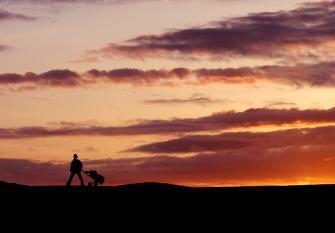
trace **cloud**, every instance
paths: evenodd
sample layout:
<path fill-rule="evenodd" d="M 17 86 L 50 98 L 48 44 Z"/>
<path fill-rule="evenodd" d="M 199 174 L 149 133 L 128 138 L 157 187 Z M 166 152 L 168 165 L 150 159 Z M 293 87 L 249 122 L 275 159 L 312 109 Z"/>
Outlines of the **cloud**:
<path fill-rule="evenodd" d="M 330 46 L 334 49 L 334 39 L 335 1 L 323 1 L 321 2 L 305 4 L 298 8 L 289 11 L 267 12 L 251 14 L 243 17 L 237 17 L 226 19 L 209 24 L 203 27 L 199 27 L 180 29 L 160 34 L 152 35 L 142 35 L 128 40 L 121 44 L 111 43 L 106 46 L 99 49 L 89 51 L 88 55 L 92 56 L 93 54 L 103 57 L 126 57 L 134 59 L 141 59 L 161 57 L 168 58 L 184 58 L 186 57 L 194 59 L 201 58 L 220 58 L 224 57 L 229 58 L 237 56 L 245 57 L 278 58 L 286 58 L 291 57 L 296 59 L 298 57 L 312 58 L 325 56 L 330 50 L 323 46 Z"/>
<path fill-rule="evenodd" d="M 8 159 L 0 158 L 0 165 L 1 169 L 0 176 L 0 180 L 11 182 L 15 182 L 25 184 L 43 185 L 44 184 L 65 184 L 65 180 L 67 175 L 68 170 L 65 164 L 58 164 L 51 162 L 42 162 L 20 159 Z"/>
<path fill-rule="evenodd" d="M 295 107 L 296 105 L 295 103 L 291 102 L 290 102 L 279 100 L 275 101 L 275 100 L 273 101 L 269 101 L 267 105 L 266 104 L 266 108 L 273 108 L 288 107 Z"/>
<path fill-rule="evenodd" d="M 335 126 L 326 126 L 324 127 L 293 129 L 268 132 L 232 132 L 215 135 L 202 135 L 188 136 L 162 142 L 152 143 L 140 146 L 128 151 L 137 152 L 143 152 L 156 154 L 161 153 L 165 154 L 168 153 L 188 153 L 211 152 L 234 150 L 250 148 L 277 149 L 298 146 L 304 146 L 308 147 L 313 146 L 333 146 L 335 138 Z"/>
<path fill-rule="evenodd" d="M 9 49 L 10 49 L 10 47 L 6 45 L 1 45 L 0 43 L 0 52 L 5 51 Z"/>
<path fill-rule="evenodd" d="M 59 127 L 70 128 L 83 127 L 87 127 L 89 125 L 100 126 L 104 125 L 102 123 L 93 119 L 89 120 L 83 121 L 71 122 L 73 121 L 59 121 L 61 122 L 55 121 L 50 122 L 47 124 L 53 127 Z"/>
<path fill-rule="evenodd" d="M 309 183 L 333 183 L 335 173 L 334 168 L 335 164 L 334 147 L 305 147 L 295 146 L 293 147 L 281 148 L 277 150 L 260 148 L 249 148 L 238 150 L 223 151 L 210 153 L 200 153 L 190 157 L 166 156 L 158 156 L 134 158 L 94 160 L 88 160 L 84 161 L 84 169 L 95 169 L 105 176 L 106 184 L 120 184 L 151 181 L 152 182 L 165 182 L 188 185 L 200 185 L 204 186 L 217 185 L 263 185 Z M 68 169 L 69 163 L 43 162 L 24 160 L 2 158 L 0 161 L 0 180 L 37 185 L 65 184 L 69 174 Z"/>
<path fill-rule="evenodd" d="M 0 5 L 1 3 L 8 4 L 28 4 L 26 3 L 41 5 L 51 5 L 49 4 L 56 5 L 62 5 L 67 4 L 65 5 L 72 4 L 131 4 L 135 3 L 154 2 L 160 2 L 165 0 L 0 0 Z M 186 0 L 169 0 L 172 1 L 176 1 L 174 2 L 183 1 L 188 1 Z"/>
<path fill-rule="evenodd" d="M 279 126 L 289 124 L 304 124 L 335 123 L 335 107 L 327 110 L 314 109 L 300 110 L 296 108 L 290 109 L 275 109 L 259 108 L 257 109 L 251 109 L 241 112 L 237 112 L 233 111 L 217 113 L 206 117 L 163 120 L 157 120 L 145 121 L 134 125 L 116 127 L 110 126 L 92 126 L 88 125 L 84 127 L 74 125 L 70 125 L 58 128 L 52 127 L 33 127 L 11 128 L 0 128 L 0 139 L 11 139 L 34 138 L 44 137 L 67 136 L 104 136 L 133 135 L 155 135 L 178 134 L 193 133 L 198 132 L 219 131 L 240 128 L 267 126 Z"/>
<path fill-rule="evenodd" d="M 335 78 L 334 74 L 335 68 L 335 63 L 331 62 L 323 62 L 315 64 L 299 64 L 292 66 L 279 66 L 275 65 L 250 67 L 233 68 L 219 69 L 202 69 L 194 70 L 193 72 L 197 78 L 197 82 L 200 84 L 213 83 L 230 83 L 234 84 L 245 83 L 254 83 L 264 81 L 287 84 L 301 87 L 302 86 L 322 87 L 323 86 L 334 86 L 335 82 Z"/>
<path fill-rule="evenodd" d="M 31 99 L 39 101 L 47 102 L 52 101 L 52 99 L 40 97 L 31 97 Z"/>
<path fill-rule="evenodd" d="M 162 105 L 176 105 L 189 104 L 193 104 L 205 106 L 210 104 L 214 104 L 222 102 L 222 100 L 215 99 L 217 100 L 212 99 L 209 97 L 197 94 L 195 94 L 191 96 L 191 97 L 183 99 L 176 99 L 178 98 L 170 99 L 153 99 L 145 100 L 144 102 L 145 104 Z"/>
<path fill-rule="evenodd" d="M 37 74 L 29 72 L 24 75 L 14 73 L 10 73 L 0 74 L 0 85 L 27 85 L 17 89 L 15 90 L 25 90 L 27 87 L 30 91 L 40 87 L 77 87 L 82 85 L 83 81 L 80 76 L 80 75 L 72 71 L 68 70 L 51 70 L 45 73 Z"/>
<path fill-rule="evenodd" d="M 90 146 L 87 147 L 83 149 L 85 150 L 83 151 L 88 152 L 99 152 L 99 150 L 94 147 Z"/>
<path fill-rule="evenodd" d="M 39 74 L 28 72 L 26 74 L 8 73 L 0 74 L 0 85 L 14 87 L 9 90 L 17 91 L 32 90 L 43 88 L 52 88 L 56 87 L 69 88 L 76 88 L 85 87 L 99 83 L 106 84 L 127 84 L 137 86 L 161 86 L 176 87 L 188 85 L 228 84 L 247 84 L 261 82 L 271 82 L 278 83 L 300 87 L 335 87 L 335 62 L 322 62 L 317 64 L 299 64 L 292 66 L 279 66 L 275 65 L 269 66 L 242 67 L 238 68 L 198 69 L 190 69 L 182 67 L 171 69 L 157 69 L 145 70 L 128 68 L 108 70 L 100 70 L 94 69 L 81 73 L 66 69 L 60 70 L 51 70 L 47 72 Z M 198 101 L 208 101 L 199 97 Z"/>
<path fill-rule="evenodd" d="M 160 70 L 143 70 L 137 69 L 125 68 L 123 69 L 116 69 L 108 71 L 94 69 L 86 72 L 86 75 L 94 80 L 94 78 L 105 78 L 105 82 L 122 83 L 129 83 L 135 85 L 144 85 L 149 86 L 157 84 L 161 81 L 176 80 L 182 80 L 188 77 L 190 73 L 189 69 L 183 68 L 177 68 L 169 70 L 162 69 Z"/>
<path fill-rule="evenodd" d="M 189 71 L 184 68 L 179 68 L 168 70 L 145 70 L 124 68 L 126 69 L 116 69 L 108 71 L 98 70 L 90 70 L 82 74 L 67 69 L 61 70 L 51 70 L 47 72 L 39 74 L 28 72 L 24 75 L 15 73 L 8 73 L 0 74 L 0 85 L 7 86 L 16 86 L 16 88 L 12 88 L 13 91 L 34 90 L 40 88 L 52 88 L 56 87 L 71 88 L 84 87 L 89 85 L 93 85 L 97 83 L 103 83 L 126 84 L 147 86 L 156 85 L 163 85 L 169 81 L 174 81 L 177 79 L 181 80 L 187 77 Z"/>
<path fill-rule="evenodd" d="M 157 85 L 162 85 L 167 82 L 171 82 L 180 85 L 202 85 L 215 83 L 234 84 L 244 84 L 260 82 L 265 82 L 263 81 L 292 85 L 300 87 L 304 86 L 319 87 L 330 87 L 335 86 L 335 62 L 322 62 L 315 64 L 299 64 L 291 66 L 282 66 L 274 65 L 249 67 L 231 68 L 205 69 L 207 68 L 198 69 L 178 68 L 170 70 L 150 70 L 144 71 L 136 69 L 117 69 L 109 71 L 90 70 L 85 74 L 93 79 L 96 78 L 105 78 L 106 82 L 121 83 L 129 83 L 135 85 L 144 85 L 148 86 Z"/>
<path fill-rule="evenodd" d="M 21 14 L 12 13 L 0 8 L 0 22 L 3 21 L 13 20 L 30 21 L 36 20 L 38 18 L 28 16 Z"/>

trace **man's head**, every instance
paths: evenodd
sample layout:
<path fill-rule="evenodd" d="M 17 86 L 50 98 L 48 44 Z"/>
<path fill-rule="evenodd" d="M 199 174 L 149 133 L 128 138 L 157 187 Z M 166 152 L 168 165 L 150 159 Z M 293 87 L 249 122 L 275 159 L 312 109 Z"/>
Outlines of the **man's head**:
<path fill-rule="evenodd" d="M 77 153 L 76 155 L 75 153 L 73 156 L 74 159 L 77 159 L 78 157 Z"/>

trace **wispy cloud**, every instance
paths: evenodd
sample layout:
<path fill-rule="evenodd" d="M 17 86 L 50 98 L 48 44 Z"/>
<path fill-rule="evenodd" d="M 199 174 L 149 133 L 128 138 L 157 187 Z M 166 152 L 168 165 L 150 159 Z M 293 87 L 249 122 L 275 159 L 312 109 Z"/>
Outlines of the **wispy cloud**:
<path fill-rule="evenodd" d="M 238 150 L 248 148 L 277 149 L 298 146 L 333 146 L 333 142 L 335 139 L 335 126 L 326 126 L 324 127 L 308 128 L 281 130 L 282 131 L 262 132 L 232 132 L 215 135 L 198 135 L 188 136 L 166 141 L 147 144 L 128 150 L 134 152 L 143 152 L 156 154 L 177 153 L 214 152 L 232 150 Z"/>
<path fill-rule="evenodd" d="M 213 99 L 209 97 L 199 94 L 195 94 L 190 97 L 182 99 L 182 98 L 162 99 L 153 99 L 145 100 L 144 102 L 145 104 L 162 105 L 174 105 L 193 104 L 200 105 L 204 106 L 212 104 L 222 103 L 223 101 L 224 100 L 217 99 Z"/>
<path fill-rule="evenodd" d="M 0 43 L 0 52 L 5 51 L 10 49 L 12 47 L 5 45 L 1 45 Z"/>
<path fill-rule="evenodd" d="M 99 152 L 99 150 L 92 146 L 87 146 L 89 147 L 85 147 L 84 151 L 85 149 L 85 152 Z"/>
<path fill-rule="evenodd" d="M 11 4 L 28 4 L 26 3 L 32 4 L 43 5 L 47 5 L 54 4 L 61 5 L 68 4 L 66 5 L 73 4 L 133 4 L 137 3 L 154 2 L 175 1 L 173 2 L 184 1 L 188 1 L 186 0 L 136 0 L 0 0 L 0 3 Z"/>
<path fill-rule="evenodd" d="M 273 108 L 288 107 L 295 107 L 296 105 L 295 103 L 291 102 L 289 102 L 281 100 L 275 100 L 271 101 L 267 102 L 267 103 L 266 107 L 269 108 Z"/>
<path fill-rule="evenodd" d="M 15 20 L 30 21 L 36 20 L 37 18 L 29 16 L 23 15 L 25 14 L 20 14 L 9 12 L 5 10 L 0 8 L 0 22 L 3 21 Z"/>
<path fill-rule="evenodd" d="M 0 128 L 0 139 L 11 139 L 34 138 L 45 137 L 68 136 L 98 136 L 139 135 L 155 135 L 178 134 L 182 134 L 200 132 L 219 131 L 239 128 L 243 127 L 276 126 L 291 124 L 306 124 L 335 123 L 335 107 L 327 110 L 315 109 L 300 110 L 296 108 L 290 109 L 274 109 L 260 108 L 258 109 L 251 109 L 241 112 L 235 112 L 235 111 L 216 113 L 212 115 L 204 117 L 167 120 L 156 120 L 144 121 L 140 123 L 127 126 L 118 127 L 110 126 L 97 126 L 91 125 L 81 126 L 71 125 L 60 127 L 33 127 L 11 128 Z"/>

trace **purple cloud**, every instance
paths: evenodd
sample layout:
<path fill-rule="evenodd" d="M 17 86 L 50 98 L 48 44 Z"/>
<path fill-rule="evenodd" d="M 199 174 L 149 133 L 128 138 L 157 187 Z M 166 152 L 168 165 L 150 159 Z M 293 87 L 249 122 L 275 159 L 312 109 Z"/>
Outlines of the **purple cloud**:
<path fill-rule="evenodd" d="M 208 69 L 204 68 L 200 69 L 176 68 L 174 69 L 146 70 L 126 68 L 122 69 L 114 69 L 110 71 L 93 69 L 81 74 L 67 69 L 59 70 L 51 70 L 47 72 L 39 74 L 28 72 L 26 74 L 8 73 L 0 74 L 0 85 L 14 87 L 10 90 L 32 90 L 40 88 L 51 88 L 55 87 L 72 88 L 79 88 L 99 83 L 106 84 L 128 84 L 136 86 L 163 86 L 176 87 L 185 85 L 230 84 L 244 84 L 262 82 L 271 82 L 303 87 L 307 86 L 312 87 L 331 87 L 335 86 L 335 62 L 323 62 L 316 64 L 299 64 L 292 66 L 266 66 Z M 183 102 L 194 101 L 194 99 L 181 101 L 175 100 L 168 100 L 165 102 Z M 207 98 L 198 98 L 197 101 L 208 102 Z M 155 103 L 155 101 L 150 101 L 147 103 Z"/>
<path fill-rule="evenodd" d="M 244 127 L 251 127 L 275 125 L 278 126 L 288 124 L 303 123 L 307 124 L 324 123 L 331 123 L 335 122 L 335 108 L 324 110 L 314 109 L 300 110 L 295 108 L 291 109 L 277 109 L 260 108 L 256 109 L 251 109 L 241 112 L 235 112 L 235 111 L 216 113 L 212 115 L 204 117 L 167 120 L 153 120 L 127 126 L 120 127 L 106 126 L 82 126 L 70 125 L 58 128 L 50 127 L 32 127 L 10 128 L 0 128 L 0 139 L 9 139 L 32 138 L 44 137 L 67 136 L 107 136 L 130 135 L 154 135 L 181 134 L 198 132 L 219 131 Z"/>
<path fill-rule="evenodd" d="M 335 1 L 324 1 L 311 4 L 306 4 L 296 9 L 288 11 L 268 12 L 251 14 L 244 17 L 238 17 L 222 20 L 203 27 L 198 27 L 181 29 L 156 35 L 142 35 L 128 40 L 121 44 L 111 43 L 104 47 L 96 50 L 92 50 L 88 53 L 90 56 L 95 55 L 105 57 L 117 57 L 119 56 L 138 59 L 144 59 L 154 57 L 189 57 L 194 58 L 209 57 L 214 58 L 239 56 L 244 57 L 260 57 L 265 58 L 274 57 L 286 58 L 291 56 L 296 53 L 308 57 L 313 55 L 311 50 L 330 42 L 334 42 Z"/>
<path fill-rule="evenodd" d="M 217 135 L 198 135 L 182 137 L 177 139 L 143 145 L 130 150 L 132 152 L 141 152 L 157 154 L 176 153 L 189 153 L 210 152 L 234 150 L 249 148 L 277 149 L 296 146 L 332 146 L 335 139 L 335 126 L 326 126 L 323 127 L 295 129 L 267 132 L 239 132 L 225 133 Z"/>

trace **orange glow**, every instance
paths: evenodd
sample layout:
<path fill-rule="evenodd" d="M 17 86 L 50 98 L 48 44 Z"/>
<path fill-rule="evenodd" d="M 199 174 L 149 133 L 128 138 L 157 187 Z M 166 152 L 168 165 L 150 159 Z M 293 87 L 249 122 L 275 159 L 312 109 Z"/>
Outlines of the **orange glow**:
<path fill-rule="evenodd" d="M 106 176 L 106 183 L 111 185 L 150 181 L 171 183 L 199 187 L 237 186 L 330 184 L 335 182 L 335 128 L 335 94 L 335 59 L 334 21 L 335 1 L 315 1 L 313 6 L 306 0 L 258 0 L 258 5 L 253 1 L 205 1 L 127 1 L 121 4 L 105 4 L 98 0 L 90 4 L 66 5 L 65 1 L 58 1 L 51 6 L 46 3 L 42 6 L 36 1 L 22 5 L 18 1 L 8 4 L 0 3 L 0 110 L 0 180 L 31 184 L 64 184 L 72 154 L 77 153 L 86 168 L 97 169 Z M 285 129 L 314 129 L 312 135 L 302 131 Z"/>

